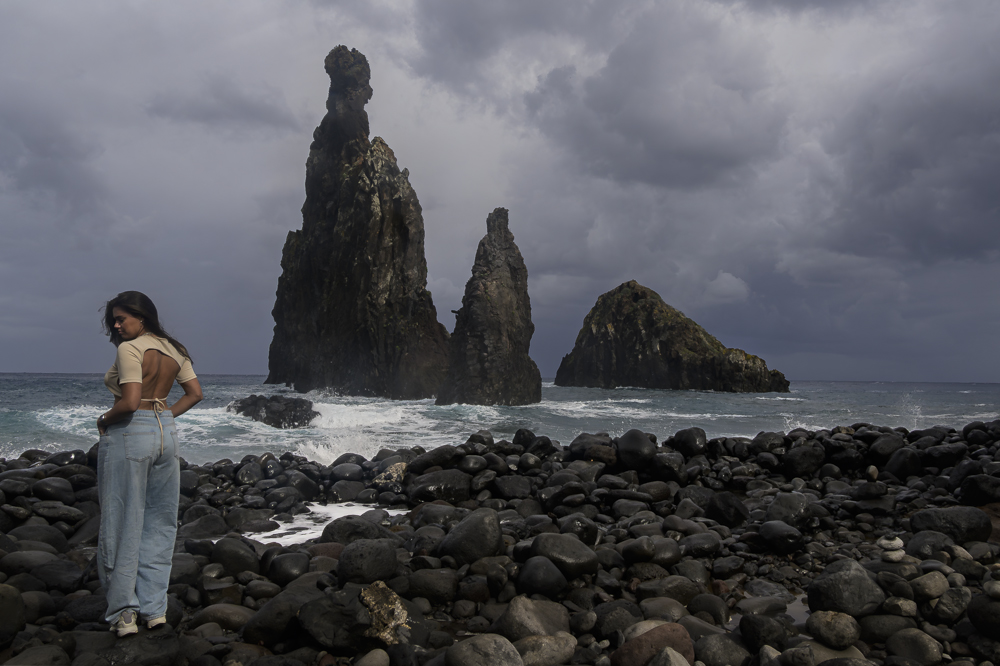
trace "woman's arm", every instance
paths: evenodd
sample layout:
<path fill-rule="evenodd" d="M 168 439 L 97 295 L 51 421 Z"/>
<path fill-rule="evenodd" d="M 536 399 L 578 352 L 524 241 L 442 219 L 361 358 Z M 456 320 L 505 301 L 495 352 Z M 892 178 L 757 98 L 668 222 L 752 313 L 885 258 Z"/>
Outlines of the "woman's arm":
<path fill-rule="evenodd" d="M 199 382 L 196 378 L 180 384 L 185 394 L 175 402 L 169 409 L 169 410 L 174 417 L 179 416 L 187 411 L 196 404 L 202 400 L 203 396 L 201 387 Z"/>
<path fill-rule="evenodd" d="M 130 382 L 121 385 L 122 394 L 121 398 L 117 399 L 113 407 L 103 414 L 103 419 L 99 418 L 97 424 L 99 433 L 103 435 L 107 426 L 117 422 L 125 418 L 130 415 L 138 409 L 140 405 L 142 384 L 137 382 Z"/>

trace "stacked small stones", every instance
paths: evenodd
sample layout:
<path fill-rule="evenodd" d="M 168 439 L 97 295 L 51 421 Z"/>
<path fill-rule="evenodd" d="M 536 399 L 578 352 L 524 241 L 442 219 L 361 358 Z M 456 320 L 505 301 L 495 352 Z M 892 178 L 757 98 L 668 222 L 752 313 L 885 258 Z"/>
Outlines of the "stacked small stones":
<path fill-rule="evenodd" d="M 171 577 L 167 627 L 118 640 L 103 621 L 105 601 L 92 563 L 99 520 L 94 451 L 28 452 L 0 464 L 0 661 L 12 664 L 173 664 L 193 666 L 283 666 L 347 664 L 424 666 L 593 664 L 603 666 L 770 665 L 885 666 L 1000 664 L 1000 553 L 991 518 L 1000 506 L 1000 422 L 974 423 L 959 430 L 942 427 L 911 431 L 866 425 L 708 440 L 700 428 L 685 429 L 664 440 L 633 429 L 618 437 L 584 433 L 567 446 L 522 429 L 508 443 L 481 431 L 462 445 L 381 451 L 371 460 L 350 453 L 325 466 L 285 452 L 197 466 L 183 462 L 179 533 Z M 317 539 L 288 547 L 268 542 L 267 533 L 317 503 L 349 501 L 372 504 L 365 514 L 332 520 Z"/>

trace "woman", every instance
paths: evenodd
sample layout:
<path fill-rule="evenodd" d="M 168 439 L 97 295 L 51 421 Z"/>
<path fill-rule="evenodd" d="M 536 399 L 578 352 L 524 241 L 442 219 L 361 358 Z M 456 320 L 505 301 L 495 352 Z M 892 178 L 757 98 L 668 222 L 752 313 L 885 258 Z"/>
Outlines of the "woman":
<path fill-rule="evenodd" d="M 102 326 L 117 349 L 117 358 L 103 380 L 115 397 L 114 406 L 97 419 L 99 433 L 98 482 L 101 510 L 97 568 L 108 601 L 107 620 L 119 637 L 138 632 L 137 620 L 140 613 L 150 629 L 166 624 L 167 592 L 176 532 L 180 473 L 178 457 L 178 439 L 173 419 L 202 400 L 202 392 L 186 348 L 162 330 L 153 301 L 138 291 L 127 291 L 106 302 Z M 169 409 L 165 400 L 175 379 L 185 392 Z"/>

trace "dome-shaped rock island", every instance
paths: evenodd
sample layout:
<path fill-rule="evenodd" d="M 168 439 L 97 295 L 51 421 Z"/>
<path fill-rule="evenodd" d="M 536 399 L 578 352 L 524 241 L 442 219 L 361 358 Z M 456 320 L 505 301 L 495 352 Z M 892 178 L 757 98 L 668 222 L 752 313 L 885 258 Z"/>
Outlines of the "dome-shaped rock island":
<path fill-rule="evenodd" d="M 768 369 L 764 360 L 741 350 L 728 348 L 695 322 L 664 302 L 657 293 L 632 280 L 600 296 L 585 320 L 572 351 L 562 359 L 554 383 L 559 386 L 614 388 L 622 386 L 664 389 L 686 389 L 734 392 L 789 392 L 789 383 L 781 372 Z"/>

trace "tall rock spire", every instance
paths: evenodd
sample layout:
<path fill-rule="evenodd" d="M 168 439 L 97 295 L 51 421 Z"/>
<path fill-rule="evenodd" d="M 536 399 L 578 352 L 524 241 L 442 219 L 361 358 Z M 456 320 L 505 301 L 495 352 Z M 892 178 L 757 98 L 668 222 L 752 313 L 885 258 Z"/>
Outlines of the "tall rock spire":
<path fill-rule="evenodd" d="M 346 394 L 411 399 L 432 397 L 446 374 L 448 358 L 448 332 L 438 321 L 427 283 L 422 211 L 405 169 L 400 172 L 393 152 L 379 136 L 370 142 L 368 117 L 364 107 L 372 95 L 369 64 L 362 53 L 339 45 L 327 55 L 324 66 L 331 80 L 326 115 L 316 130 L 306 165 L 306 191 L 302 230 L 289 232 L 284 247 L 273 315 L 276 324 L 269 354 L 268 383 L 286 383 L 301 391 L 324 387 Z"/>
<path fill-rule="evenodd" d="M 497 207 L 487 218 L 487 234 L 479 243 L 471 277 L 467 283 L 461 309 L 457 312 L 455 329 L 451 339 L 451 360 L 449 374 L 438 395 L 437 404 L 463 403 L 487 405 L 519 405 L 539 402 L 541 398 L 541 378 L 539 370 L 528 354 L 530 341 L 534 331 L 527 288 L 527 269 L 508 225 L 508 210 Z"/>

